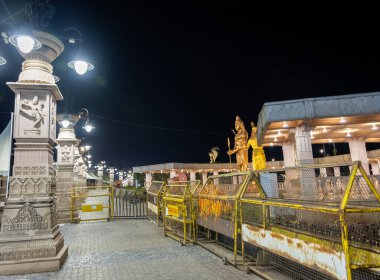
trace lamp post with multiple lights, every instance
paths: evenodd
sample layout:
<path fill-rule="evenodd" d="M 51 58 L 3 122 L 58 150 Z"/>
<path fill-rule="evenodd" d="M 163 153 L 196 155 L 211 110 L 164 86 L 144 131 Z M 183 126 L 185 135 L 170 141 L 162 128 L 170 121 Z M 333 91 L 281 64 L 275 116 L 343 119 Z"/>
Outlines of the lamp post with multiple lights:
<path fill-rule="evenodd" d="M 62 40 L 52 34 L 30 28 L 27 33 L 25 29 L 10 32 L 1 30 L 2 43 L 15 46 L 19 53 L 23 58 L 22 69 L 16 82 L 6 82 L 15 94 L 14 124 L 13 137 L 15 141 L 13 171 L 10 179 L 9 190 L 1 220 L 0 238 L 3 245 L 0 260 L 0 275 L 31 273 L 59 270 L 67 257 L 68 249 L 64 243 L 64 239 L 57 222 L 56 175 L 53 166 L 53 147 L 56 142 L 57 101 L 64 99 L 56 83 L 57 79 L 53 74 L 52 62 L 61 55 L 64 49 L 64 44 Z M 58 156 L 60 163 L 69 163 L 71 169 L 72 159 L 77 157 L 73 142 L 69 142 L 60 149 Z M 76 59 L 74 63 L 68 62 L 70 68 L 72 64 L 76 72 L 81 75 L 95 67 L 81 59 Z M 25 13 L 31 23 L 35 23 L 34 27 L 38 28 L 38 24 L 31 18 L 38 12 L 39 0 L 30 0 L 28 6 L 31 10 Z M 62 119 L 59 125 L 70 127 L 76 120 L 71 118 L 71 124 Z M 3 51 L 0 57 L 0 66 L 7 63 L 6 57 Z"/>
<path fill-rule="evenodd" d="M 63 51 L 64 47 L 62 42 L 56 37 L 48 33 L 33 30 L 33 38 L 37 41 L 25 40 L 21 37 L 12 39 L 24 59 L 21 72 L 17 82 L 8 82 L 7 84 L 15 94 L 14 127 L 13 136 L 15 140 L 13 174 L 10 179 L 9 196 L 6 201 L 2 218 L 0 235 L 4 244 L 8 244 L 2 252 L 2 257 L 0 263 L 0 274 L 4 275 L 35 272 L 52 271 L 59 269 L 64 262 L 68 251 L 57 223 L 56 201 L 55 197 L 56 175 L 53 166 L 53 148 L 56 138 L 56 103 L 64 98 L 55 82 L 52 72 L 53 68 L 51 64 Z M 34 42 L 31 49 L 27 49 L 20 45 L 24 43 Z M 32 218 L 26 219 L 22 216 L 26 214 Z M 40 241 L 36 244 L 35 237 Z M 27 232 L 28 238 L 23 237 Z M 4 261 L 8 265 L 2 265 Z M 29 54 L 24 52 L 30 50 Z"/>
<path fill-rule="evenodd" d="M 84 144 L 80 151 L 78 148 L 80 141 L 76 138 L 75 127 L 82 117 L 87 121 L 83 114 L 76 115 L 68 114 L 57 115 L 57 121 L 60 126 L 60 129 L 57 140 L 57 182 L 56 195 L 57 199 L 58 221 L 60 223 L 71 222 L 71 196 L 70 198 L 73 186 L 86 186 L 87 175 L 86 170 L 87 166 L 84 164 L 89 162 L 88 156 L 90 155 L 84 153 L 89 151 L 89 147 L 87 150 Z"/>

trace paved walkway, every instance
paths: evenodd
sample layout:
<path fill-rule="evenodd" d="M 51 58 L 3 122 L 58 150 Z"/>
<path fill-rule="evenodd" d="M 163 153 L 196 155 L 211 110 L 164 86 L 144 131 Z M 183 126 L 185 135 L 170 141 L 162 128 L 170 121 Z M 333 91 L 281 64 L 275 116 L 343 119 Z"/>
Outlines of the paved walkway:
<path fill-rule="evenodd" d="M 225 266 L 220 259 L 197 245 L 180 246 L 178 242 L 163 236 L 162 229 L 147 220 L 118 220 L 111 222 L 90 222 L 78 224 L 68 224 L 61 227 L 66 243 L 69 247 L 69 256 L 63 268 L 59 272 L 0 277 L 0 279 L 29 279 L 33 280 L 52 279 L 92 279 L 126 279 L 130 280 L 137 279 L 163 279 L 167 280 L 174 279 L 248 279 L 255 280 L 260 278 L 252 274 L 248 275 L 243 272 L 229 265 Z"/>

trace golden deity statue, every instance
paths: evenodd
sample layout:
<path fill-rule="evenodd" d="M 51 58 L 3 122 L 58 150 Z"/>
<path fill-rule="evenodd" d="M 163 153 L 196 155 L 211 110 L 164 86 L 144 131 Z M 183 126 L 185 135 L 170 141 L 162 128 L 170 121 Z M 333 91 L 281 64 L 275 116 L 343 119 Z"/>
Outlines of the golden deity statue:
<path fill-rule="evenodd" d="M 263 147 L 259 146 L 258 145 L 256 136 L 257 128 L 254 123 L 255 122 L 251 122 L 251 129 L 252 127 L 250 139 L 249 139 L 247 144 L 247 148 L 248 150 L 251 145 L 252 149 L 252 164 L 253 170 L 257 171 L 258 170 L 262 170 L 266 169 L 266 159 Z"/>
<path fill-rule="evenodd" d="M 247 145 L 248 137 L 248 133 L 245 128 L 243 121 L 241 120 L 239 116 L 237 116 L 235 122 L 235 127 L 236 133 L 233 131 L 235 135 L 234 141 L 235 139 L 234 147 L 232 150 L 228 150 L 227 154 L 230 156 L 233 154 L 236 154 L 236 158 L 238 167 L 240 171 L 244 171 L 248 170 L 248 150 Z"/>

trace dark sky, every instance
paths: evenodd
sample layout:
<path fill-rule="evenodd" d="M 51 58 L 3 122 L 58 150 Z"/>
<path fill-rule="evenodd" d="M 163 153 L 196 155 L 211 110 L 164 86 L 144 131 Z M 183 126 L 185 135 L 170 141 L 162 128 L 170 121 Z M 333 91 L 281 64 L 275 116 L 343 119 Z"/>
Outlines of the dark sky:
<path fill-rule="evenodd" d="M 62 78 L 58 85 L 65 99 L 58 104 L 58 111 L 76 113 L 82 107 L 88 108 L 97 129 L 86 138 L 93 146 L 94 163 L 104 159 L 119 167 L 128 168 L 135 166 L 168 162 L 209 162 L 208 151 L 216 145 L 221 149 L 218 161 L 228 162 L 226 137 L 233 139 L 234 118 L 237 114 L 244 120 L 248 131 L 251 120 L 255 122 L 264 102 L 301 98 L 375 91 L 380 90 L 380 55 L 378 10 L 373 7 L 345 2 L 329 1 L 329 5 L 312 5 L 307 1 L 291 4 L 262 1 L 268 4 L 244 4 L 240 1 L 229 1 L 224 4 L 219 1 L 124 1 L 122 6 L 115 1 L 49 1 L 56 9 L 47 31 L 59 36 L 66 27 L 74 26 L 81 31 L 84 39 L 82 48 L 96 69 L 83 76 L 78 76 L 65 66 L 73 55 L 73 47 L 66 44 L 67 49 L 53 64 L 55 74 Z M 0 43 L 0 53 L 7 57 L 8 63 L 0 68 L 0 112 L 13 111 L 13 93 L 5 85 L 5 81 L 16 81 L 21 67 L 21 58 L 11 46 Z M 21 9 L 26 1 L 4 0 L 11 12 Z M 276 148 L 267 148 L 268 157 L 276 156 Z M 0 4 L 0 21 L 7 15 Z M 169 128 L 174 130 L 156 129 L 145 126 Z M 137 127 L 126 123 L 142 124 Z M 4 115 L 0 115 L 4 124 Z"/>

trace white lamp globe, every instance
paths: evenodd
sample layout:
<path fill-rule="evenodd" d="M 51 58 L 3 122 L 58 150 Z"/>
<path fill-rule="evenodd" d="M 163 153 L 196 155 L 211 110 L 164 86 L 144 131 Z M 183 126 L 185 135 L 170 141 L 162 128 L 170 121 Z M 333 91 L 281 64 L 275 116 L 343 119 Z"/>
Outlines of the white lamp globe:
<path fill-rule="evenodd" d="M 86 132 L 90 133 L 93 129 L 94 128 L 91 124 L 87 124 L 84 128 L 86 131 Z"/>
<path fill-rule="evenodd" d="M 75 61 L 74 64 L 74 68 L 76 72 L 80 75 L 82 75 L 86 73 L 87 71 L 88 66 L 86 62 L 84 61 Z"/>
<path fill-rule="evenodd" d="M 33 38 L 32 38 L 28 36 L 23 35 L 17 37 L 17 45 L 21 52 L 25 53 L 26 54 L 32 51 L 32 50 L 34 46 L 34 42 Z"/>
<path fill-rule="evenodd" d="M 61 123 L 63 128 L 68 128 L 70 124 L 70 121 L 66 119 L 64 119 L 64 121 L 63 119 Z"/>

